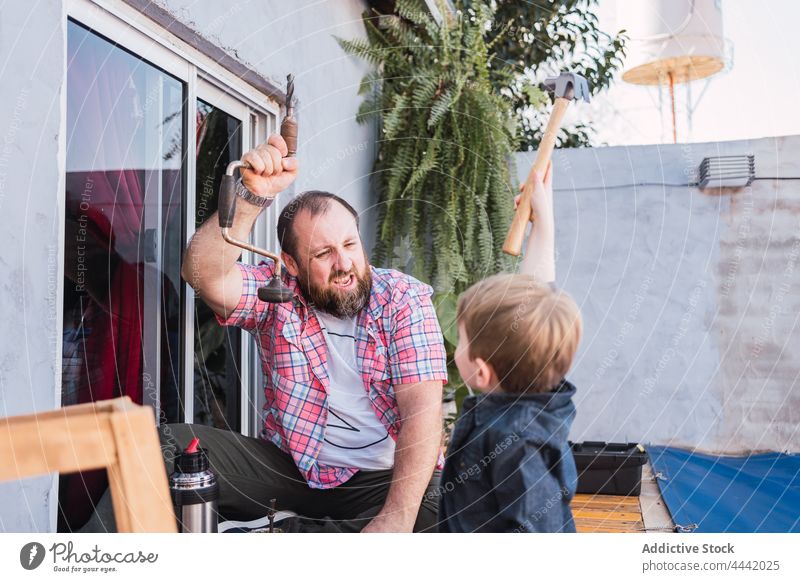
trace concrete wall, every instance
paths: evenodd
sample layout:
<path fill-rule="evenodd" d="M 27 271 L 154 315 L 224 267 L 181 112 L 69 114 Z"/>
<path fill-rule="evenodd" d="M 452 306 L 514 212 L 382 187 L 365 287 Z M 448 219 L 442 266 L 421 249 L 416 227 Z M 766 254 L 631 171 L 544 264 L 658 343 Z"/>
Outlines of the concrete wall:
<path fill-rule="evenodd" d="M 368 69 L 364 62 L 345 55 L 336 42 L 334 36 L 350 39 L 365 36 L 360 14 L 367 8 L 364 0 L 311 1 L 239 0 L 220 9 L 220 3 L 213 0 L 155 0 L 157 4 L 211 41 L 282 87 L 289 72 L 295 75 L 300 131 L 298 154 L 301 170 L 294 190 L 298 192 L 311 189 L 329 190 L 343 196 L 360 212 L 368 211 L 361 231 L 368 249 L 372 247 L 374 235 L 370 211 L 372 204 L 369 182 L 374 156 L 374 127 L 357 125 L 353 119 L 362 99 L 357 93 L 361 79 Z M 278 199 L 285 205 L 288 196 Z"/>
<path fill-rule="evenodd" d="M 759 180 L 743 190 L 706 191 L 684 186 L 631 186 L 643 183 L 685 184 L 696 179 L 695 172 L 704 156 L 755 153 L 757 177 L 800 176 L 800 136 L 720 143 L 602 148 L 563 151 L 556 154 L 557 282 L 581 304 L 586 332 L 571 378 L 578 385 L 578 414 L 571 436 L 573 440 L 634 441 L 692 447 L 726 453 L 759 450 L 800 450 L 800 403 L 798 346 L 800 341 L 800 181 Z M 518 154 L 520 180 L 532 165 L 532 155 Z"/>
<path fill-rule="evenodd" d="M 4 322 L 0 345 L 0 417 L 54 408 L 61 357 L 61 322 L 57 320 L 63 263 L 59 233 L 63 230 L 64 165 L 58 154 L 64 143 L 60 130 L 62 92 L 65 80 L 65 22 L 59 2 L 45 10 L 25 3 L 13 3 L 0 9 L 0 194 L 0 286 L 0 321 Z M 0 531 L 48 531 L 55 511 L 53 479 L 48 476 L 0 484 Z M 33 21 L 40 33 L 31 34 Z"/>

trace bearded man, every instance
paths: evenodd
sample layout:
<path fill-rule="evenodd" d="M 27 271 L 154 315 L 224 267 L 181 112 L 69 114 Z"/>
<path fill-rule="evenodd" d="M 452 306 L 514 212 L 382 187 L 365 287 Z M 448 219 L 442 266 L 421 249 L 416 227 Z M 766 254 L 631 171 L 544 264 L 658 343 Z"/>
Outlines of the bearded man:
<path fill-rule="evenodd" d="M 225 325 L 237 326 L 251 333 L 257 342 L 266 383 L 263 429 L 258 439 L 200 425 L 165 425 L 160 430 L 163 449 L 186 444 L 196 435 L 207 452 L 220 483 L 219 511 L 223 519 L 248 520 L 264 516 L 273 497 L 279 508 L 313 518 L 330 518 L 341 531 L 391 532 L 436 531 L 438 461 L 441 436 L 441 386 L 447 381 L 445 348 L 431 299 L 432 288 L 402 273 L 370 266 L 360 235 L 358 214 L 346 201 L 331 193 L 311 190 L 296 197 L 283 210 L 276 225 L 286 270 L 281 279 L 293 290 L 293 300 L 279 305 L 258 301 L 257 289 L 271 279 L 275 264 L 246 265 L 237 262 L 240 251 L 223 240 L 217 219 L 212 217 L 194 235 L 184 257 L 182 274 Z M 286 143 L 275 134 L 266 143 L 242 156 L 251 169 L 243 169 L 232 236 L 246 240 L 260 212 L 296 179 L 297 159 L 287 157 Z"/>

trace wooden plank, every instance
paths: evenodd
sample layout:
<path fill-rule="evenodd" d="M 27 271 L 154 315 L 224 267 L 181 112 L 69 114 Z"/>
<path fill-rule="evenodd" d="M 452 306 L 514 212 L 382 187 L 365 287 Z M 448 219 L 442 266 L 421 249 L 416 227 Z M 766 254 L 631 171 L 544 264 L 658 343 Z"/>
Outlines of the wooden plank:
<path fill-rule="evenodd" d="M 592 495 L 594 494 L 576 494 L 573 500 L 574 503 L 595 503 L 605 505 L 638 505 L 638 497 L 632 496 Z"/>
<path fill-rule="evenodd" d="M 577 533 L 615 533 L 619 534 L 634 533 L 644 533 L 632 528 L 612 528 L 599 525 L 601 526 L 583 526 L 579 528 L 575 528 Z"/>
<path fill-rule="evenodd" d="M 41 422 L 55 418 L 61 418 L 71 416 L 81 416 L 94 414 L 107 413 L 117 410 L 128 410 L 137 407 L 130 398 L 126 396 L 114 399 L 73 405 L 48 411 L 27 415 L 12 417 L 3 420 L 13 426 L 20 424 L 25 424 L 31 421 L 37 421 Z"/>
<path fill-rule="evenodd" d="M 602 530 L 612 530 L 621 532 L 636 533 L 644 533 L 643 523 L 640 521 L 623 521 L 617 522 L 606 520 L 593 520 L 584 518 L 576 521 L 576 530 L 595 532 Z"/>
<path fill-rule="evenodd" d="M 44 417 L 28 417 L 24 421 L 0 419 L 0 481 L 27 477 L 54 472 L 67 473 L 105 467 L 117 461 L 107 413 L 100 415 L 60 416 L 48 414 Z"/>
<path fill-rule="evenodd" d="M 612 496 L 579 494 L 574 497 L 572 503 L 572 510 L 576 525 L 576 530 L 580 533 L 620 533 L 639 532 L 643 531 L 642 513 L 638 498 L 629 496 Z"/>
<path fill-rule="evenodd" d="M 622 513 L 635 513 L 640 516 L 640 508 L 635 506 L 621 507 L 599 507 L 583 506 L 577 505 L 579 506 L 572 506 L 573 511 L 587 511 L 597 513 L 604 513 L 604 514 L 621 512 Z"/>
<path fill-rule="evenodd" d="M 109 466 L 107 469 L 115 524 L 117 532 L 124 533 L 133 531 L 133 511 L 128 504 L 128 496 L 125 490 L 124 480 L 119 465 L 115 463 Z"/>
<path fill-rule="evenodd" d="M 624 524 L 619 525 L 600 522 L 587 522 L 577 525 L 575 530 L 579 533 L 606 533 L 610 532 L 621 533 L 643 533 L 640 522 L 627 522 Z"/>
<path fill-rule="evenodd" d="M 640 505 L 638 501 L 635 500 L 631 503 L 604 503 L 592 500 L 593 501 L 573 501 L 573 506 L 602 509 L 625 509 L 629 510 L 634 509 L 638 509 Z"/>
<path fill-rule="evenodd" d="M 617 498 L 603 499 L 597 495 L 593 497 L 579 498 L 575 497 L 574 501 L 578 503 L 594 503 L 600 505 L 612 505 L 614 506 L 637 505 L 637 497 L 623 498 Z"/>
<path fill-rule="evenodd" d="M 117 520 L 118 531 L 176 533 L 177 527 L 168 486 L 166 471 L 160 452 L 160 445 L 155 426 L 153 410 L 149 407 L 136 407 L 111 413 L 110 417 L 119 463 L 109 468 L 115 514 L 125 515 L 122 522 L 126 529 L 121 529 Z"/>
<path fill-rule="evenodd" d="M 609 522 L 602 520 L 582 520 L 576 523 L 576 529 L 580 532 L 598 533 L 612 531 L 620 533 L 643 533 L 643 526 L 641 522 Z"/>
<path fill-rule="evenodd" d="M 104 467 L 108 469 L 117 526 L 120 532 L 164 532 L 173 533 L 177 531 L 152 408 L 135 405 L 128 397 L 114 400 L 75 406 L 44 413 L 4 419 L 0 419 L 0 480 L 20 479 L 41 474 L 55 472 L 67 473 Z"/>
<path fill-rule="evenodd" d="M 573 514 L 574 518 L 589 518 L 619 521 L 637 521 L 641 520 L 641 512 L 620 512 L 615 511 L 601 512 L 578 509 L 573 509 Z"/>

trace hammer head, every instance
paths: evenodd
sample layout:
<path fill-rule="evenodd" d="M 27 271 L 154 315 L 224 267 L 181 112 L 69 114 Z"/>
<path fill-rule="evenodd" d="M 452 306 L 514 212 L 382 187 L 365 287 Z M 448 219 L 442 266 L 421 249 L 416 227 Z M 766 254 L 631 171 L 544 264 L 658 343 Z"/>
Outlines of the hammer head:
<path fill-rule="evenodd" d="M 549 77 L 542 84 L 542 88 L 547 91 L 555 98 L 559 97 L 571 100 L 583 99 L 587 102 L 590 102 L 590 96 L 588 84 L 585 78 L 576 73 L 570 72 L 564 72 L 555 77 Z"/>

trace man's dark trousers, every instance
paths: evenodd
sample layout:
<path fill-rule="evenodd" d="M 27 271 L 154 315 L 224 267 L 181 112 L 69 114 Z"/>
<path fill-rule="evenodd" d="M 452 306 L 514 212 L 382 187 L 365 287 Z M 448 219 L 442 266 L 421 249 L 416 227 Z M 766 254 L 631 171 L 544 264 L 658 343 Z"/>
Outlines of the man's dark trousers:
<path fill-rule="evenodd" d="M 271 499 L 276 499 L 277 510 L 289 510 L 308 518 L 325 519 L 332 528 L 345 532 L 358 532 L 382 509 L 392 480 L 392 470 L 372 471 L 360 471 L 345 483 L 332 489 L 313 489 L 309 487 L 290 456 L 268 441 L 244 436 L 234 432 L 196 424 L 168 424 L 158 427 L 162 452 L 168 474 L 172 472 L 176 447 L 185 448 L 194 437 L 199 438 L 201 447 L 207 451 L 211 465 L 220 485 L 218 508 L 221 520 L 247 521 L 263 517 L 267 514 Z M 438 508 L 437 491 L 439 476 L 438 470 L 434 475 L 423 498 L 413 531 L 436 531 Z"/>

